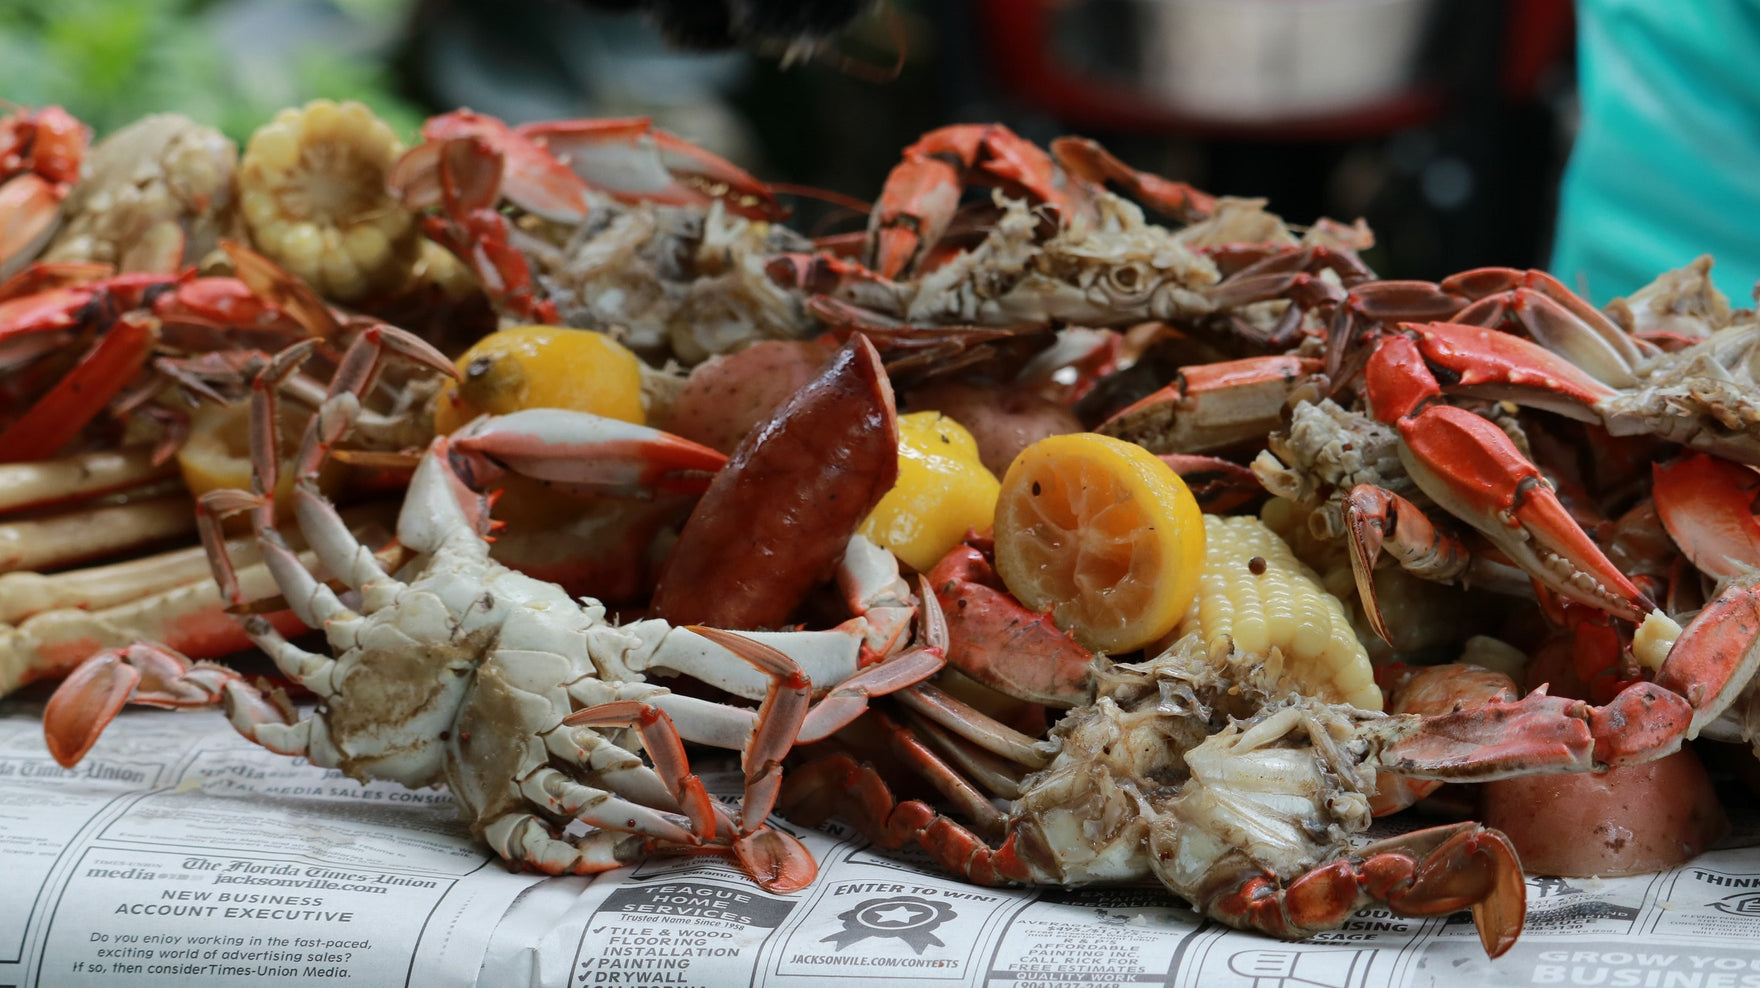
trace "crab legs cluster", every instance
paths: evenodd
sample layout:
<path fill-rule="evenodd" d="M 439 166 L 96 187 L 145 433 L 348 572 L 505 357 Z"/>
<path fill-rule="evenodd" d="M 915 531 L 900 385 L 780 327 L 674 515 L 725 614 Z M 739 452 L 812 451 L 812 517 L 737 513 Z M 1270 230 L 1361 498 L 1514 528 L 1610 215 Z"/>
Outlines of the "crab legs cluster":
<path fill-rule="evenodd" d="M 513 229 L 500 207 L 504 204 L 546 221 L 578 227 L 588 218 L 595 193 L 623 201 L 702 208 L 718 202 L 739 215 L 767 219 L 780 219 L 784 212 L 767 187 L 729 162 L 655 127 L 645 118 L 554 121 L 511 127 L 492 117 L 464 110 L 433 117 L 423 127 L 424 142 L 399 159 L 388 177 L 393 189 L 409 207 L 427 211 L 427 234 L 462 259 L 476 272 L 499 308 L 516 318 L 549 323 L 560 322 L 555 304 L 537 286 L 531 264 L 514 242 Z"/>
<path fill-rule="evenodd" d="M 859 539 L 845 553 L 850 585 L 888 626 L 878 655 L 862 618 L 834 631 L 747 635 L 651 619 L 618 626 L 595 600 L 572 601 L 559 587 L 509 570 L 488 558 L 489 502 L 464 481 L 514 462 L 556 481 L 608 493 L 657 484 L 701 488 L 725 457 L 657 431 L 577 413 L 538 411 L 479 421 L 457 436 L 436 438 L 414 472 L 393 545 L 377 553 L 362 544 L 316 487 L 316 470 L 352 424 L 387 352 L 450 373 L 451 363 L 414 337 L 387 327 L 364 332 L 348 351 L 294 461 L 293 513 L 319 564 L 359 600 L 352 604 L 312 574 L 276 528 L 274 488 L 280 461 L 273 425 L 278 385 L 310 355 L 310 343 L 284 350 L 257 376 L 253 394 L 253 491 L 217 491 L 203 498 L 203 533 L 222 592 L 238 608 L 247 604 L 217 526 L 223 516 L 248 511 L 268 567 L 292 612 L 326 637 L 335 658 L 296 645 L 259 616 L 245 618 L 245 629 L 290 680 L 317 695 L 320 709 L 301 718 L 280 693 L 265 694 L 229 669 L 144 646 L 103 654 L 82 665 L 53 696 L 44 721 L 52 752 L 65 763 L 78 760 L 125 702 L 174 706 L 220 702 L 236 728 L 255 743 L 366 779 L 391 779 L 414 787 L 447 783 L 476 833 L 510 861 L 552 873 L 602 871 L 654 850 L 730 853 L 760 885 L 796 890 L 812 879 L 816 866 L 797 840 L 764 824 L 779 788 L 781 759 L 797 743 L 827 736 L 862 713 L 868 696 L 909 686 L 940 669 L 945 632 L 932 596 L 925 595 L 920 642 L 908 648 L 899 633 L 914 602 L 887 555 Z M 736 814 L 711 801 L 684 758 L 683 741 L 741 750 L 746 793 Z M 755 711 L 675 694 L 649 677 L 687 674 L 728 692 L 762 701 Z M 593 828 L 577 839 L 562 832 L 575 819 Z M 623 738 L 632 729 L 647 762 Z"/>
<path fill-rule="evenodd" d="M 140 551 L 189 536 L 194 519 L 169 461 L 189 432 L 190 405 L 234 398 L 265 355 L 300 339 L 321 339 L 320 361 L 329 367 L 356 332 L 377 322 L 331 308 L 314 290 L 243 241 L 223 242 L 231 274 L 198 276 L 192 266 L 217 231 L 248 232 L 232 224 L 238 199 L 250 197 L 253 217 L 310 185 L 334 193 L 300 201 L 349 202 L 365 187 L 387 202 L 385 175 L 356 175 L 378 152 L 341 132 L 350 121 L 373 120 L 363 106 L 319 103 L 306 112 L 306 129 L 325 145 L 305 152 L 289 136 L 288 113 L 276 117 L 274 169 L 295 192 L 256 188 L 233 176 L 236 153 L 225 139 L 171 116 L 151 118 L 105 139 L 67 207 L 91 207 L 65 218 L 60 207 L 79 171 L 88 131 L 58 108 L 14 114 L 0 128 L 0 272 L 17 274 L 0 283 L 0 405 L 0 464 L 9 464 L 4 511 L 40 516 L 3 524 L 0 535 L 20 548 L 0 561 L 8 589 L 0 620 L 0 695 L 36 678 L 59 675 L 87 654 L 138 639 L 158 641 L 200 657 L 218 657 L 248 644 L 219 606 L 198 551 L 180 549 L 95 570 L 52 573 L 100 552 Z M 491 208 L 500 190 L 584 218 L 591 190 L 694 208 L 727 199 L 737 208 L 774 215 L 774 199 L 742 172 L 638 120 L 561 122 L 513 130 L 490 118 L 463 112 L 436 118 L 397 176 L 412 183 L 417 204 L 446 197 L 435 232 L 493 252 L 508 232 L 501 214 L 469 197 L 480 192 Z M 423 427 L 387 431 L 374 411 L 372 444 L 387 450 L 424 441 Z M 295 377 L 286 387 L 307 404 L 323 398 L 323 385 Z M 101 233 L 129 235 L 106 253 L 81 253 Z M 154 202 L 141 183 L 186 193 L 190 202 Z M 321 216 L 280 216 L 311 238 Z M 85 452 L 120 436 L 151 447 Z M 244 579 L 260 592 L 264 571 L 252 565 Z M 145 269 L 136 264 L 144 252 L 167 261 Z M 61 217 L 61 235 L 34 264 Z M 273 618 L 291 632 L 297 622 L 282 613 Z M 181 234 L 197 229 L 208 232 L 185 245 Z M 159 252 L 169 231 L 179 249 Z M 411 275 L 373 274 L 391 284 Z M 494 286 L 496 267 L 478 268 Z"/>

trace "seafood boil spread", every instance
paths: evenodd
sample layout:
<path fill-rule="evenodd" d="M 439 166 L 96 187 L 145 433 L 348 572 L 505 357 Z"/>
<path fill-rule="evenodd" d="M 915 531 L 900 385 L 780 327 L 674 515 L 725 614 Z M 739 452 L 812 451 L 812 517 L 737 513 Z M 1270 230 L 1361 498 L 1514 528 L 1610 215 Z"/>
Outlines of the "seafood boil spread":
<path fill-rule="evenodd" d="M 844 822 L 883 848 L 915 847 L 953 874 L 987 885 L 1155 882 L 1216 922 L 1294 940 L 1339 927 L 1367 903 L 1413 918 L 1469 911 L 1487 955 L 1503 954 L 1522 933 L 1528 872 L 1602 876 L 1664 869 L 1693 857 L 1723 835 L 1722 798 L 1700 758 L 1753 759 L 1760 657 L 1760 404 L 1755 401 L 1760 318 L 1716 292 L 1707 257 L 1599 310 L 1545 273 L 1488 267 L 1432 283 L 1381 279 L 1361 258 L 1375 238 L 1363 222 L 1289 225 L 1258 200 L 1219 197 L 1131 167 L 1082 137 L 1036 146 L 997 124 L 942 127 L 905 149 L 868 211 L 866 233 L 812 236 L 791 227 L 789 202 L 757 177 L 638 118 L 511 125 L 465 109 L 431 118 L 411 147 L 361 104 L 319 101 L 280 113 L 239 149 L 215 130 L 166 113 L 102 137 L 54 106 L 13 112 L 0 131 L 0 694 L 45 682 L 44 737 L 55 760 L 76 765 L 125 705 L 220 708 L 245 741 L 365 780 L 446 788 L 475 837 L 517 869 L 588 875 L 661 854 L 721 854 L 767 891 L 798 892 L 818 871 L 807 845 L 769 821 Z M 739 799 L 713 799 L 697 772 L 737 757 Z M 1622 836 L 1558 822 L 1564 803 L 1595 808 Z"/>

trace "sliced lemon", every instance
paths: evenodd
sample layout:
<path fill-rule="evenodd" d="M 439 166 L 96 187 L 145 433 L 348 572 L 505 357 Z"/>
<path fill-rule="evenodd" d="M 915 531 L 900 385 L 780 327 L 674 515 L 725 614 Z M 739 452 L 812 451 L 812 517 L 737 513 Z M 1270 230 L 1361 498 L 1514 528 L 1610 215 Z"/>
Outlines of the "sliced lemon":
<path fill-rule="evenodd" d="M 899 474 L 893 488 L 885 494 L 858 531 L 893 552 L 902 561 L 922 573 L 930 569 L 972 529 L 990 528 L 999 489 L 997 478 L 983 466 L 975 439 L 962 425 L 941 413 L 930 411 L 899 416 Z"/>
<path fill-rule="evenodd" d="M 500 330 L 479 340 L 456 363 L 463 380 L 446 384 L 435 404 L 435 429 L 448 434 L 482 414 L 504 414 L 528 408 L 560 408 L 588 412 L 625 421 L 645 423 L 641 395 L 642 381 L 639 357 L 603 333 L 559 327 L 534 325 Z"/>
<path fill-rule="evenodd" d="M 253 490 L 253 473 L 250 458 L 251 409 L 248 399 L 225 404 L 202 402 L 190 412 L 190 433 L 177 454 L 177 462 L 186 488 L 195 498 L 217 489 Z M 293 471 L 293 462 L 302 435 L 288 417 L 281 417 L 280 451 L 282 455 L 274 496 L 278 514 L 285 515 L 290 505 L 293 485 L 297 478 Z M 334 461 L 326 460 L 319 469 L 318 488 L 327 493 L 335 491 L 347 468 Z M 240 522 L 231 524 L 229 530 L 243 530 L 249 526 Z"/>
<path fill-rule="evenodd" d="M 1007 587 L 1028 608 L 1051 611 L 1055 623 L 1090 649 L 1112 653 L 1129 652 L 1151 643 L 1175 627 L 1195 597 L 1205 555 L 1205 528 L 1197 502 L 1182 480 L 1165 463 L 1138 445 L 1091 432 L 1052 436 L 1027 446 L 1014 461 L 1002 481 L 994 522 L 996 566 Z"/>

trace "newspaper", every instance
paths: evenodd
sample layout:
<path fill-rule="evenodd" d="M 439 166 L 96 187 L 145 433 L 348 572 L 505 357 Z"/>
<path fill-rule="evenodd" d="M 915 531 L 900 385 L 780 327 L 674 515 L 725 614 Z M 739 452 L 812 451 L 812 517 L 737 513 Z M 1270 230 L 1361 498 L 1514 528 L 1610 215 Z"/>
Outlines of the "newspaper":
<path fill-rule="evenodd" d="M 1538 984 L 1705 988 L 1760 986 L 1760 847 L 1719 849 L 1668 873 L 1623 879 L 1529 879 L 1527 930 L 1506 957 L 1488 961 L 1466 914 L 1419 921 L 1365 908 L 1335 932 L 1288 944 L 1208 923 L 1159 887 L 995 889 L 957 881 L 918 854 L 877 851 L 846 829 L 796 831 L 821 864 L 817 881 L 793 896 L 766 893 L 717 857 L 661 857 L 594 878 L 546 878 L 511 872 L 470 837 L 446 792 L 353 780 L 256 747 L 236 735 L 216 712 L 126 711 L 75 770 L 60 769 L 43 748 L 38 704 L 0 700 L 0 859 L 7 891 L 0 895 L 0 986 L 306 984 L 545 986 L 778 986 L 915 982 L 938 986 L 1229 986 L 1283 988 Z"/>

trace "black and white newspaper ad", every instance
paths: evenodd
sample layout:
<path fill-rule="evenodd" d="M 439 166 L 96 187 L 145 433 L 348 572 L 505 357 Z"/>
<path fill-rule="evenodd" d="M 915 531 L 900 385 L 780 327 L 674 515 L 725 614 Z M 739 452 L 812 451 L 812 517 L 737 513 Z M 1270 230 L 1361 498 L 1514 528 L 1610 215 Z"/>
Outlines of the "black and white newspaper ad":
<path fill-rule="evenodd" d="M 446 792 L 358 782 L 248 744 L 215 712 L 126 711 L 76 769 L 58 767 L 42 744 L 40 705 L 0 702 L 0 847 L 8 893 L 0 896 L 0 986 L 310 984 L 540 986 L 544 988 L 662 988 L 895 984 L 1028 988 L 1164 985 L 1185 988 L 1414 988 L 1418 986 L 1599 985 L 1614 988 L 1760 988 L 1760 847 L 1721 848 L 1665 873 L 1618 879 L 1529 879 L 1526 929 L 1502 959 L 1486 959 L 1467 914 L 1416 920 L 1370 906 L 1327 934 L 1293 944 L 1218 926 L 1155 886 L 1023 889 L 979 887 L 946 873 L 921 853 L 876 850 L 847 829 L 791 830 L 820 862 L 817 880 L 796 895 L 767 893 L 718 856 L 656 857 L 600 876 L 549 878 L 511 871 L 471 837 Z M 732 777 L 709 780 L 716 791 L 737 792 Z"/>

